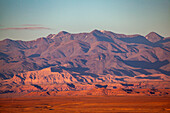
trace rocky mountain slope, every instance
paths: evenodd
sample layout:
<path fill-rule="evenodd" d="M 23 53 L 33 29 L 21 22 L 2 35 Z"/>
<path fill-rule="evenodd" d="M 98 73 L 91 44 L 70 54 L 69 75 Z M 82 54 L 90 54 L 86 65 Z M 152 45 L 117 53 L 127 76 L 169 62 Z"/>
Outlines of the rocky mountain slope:
<path fill-rule="evenodd" d="M 62 87 L 66 89 L 70 89 L 65 87 L 70 87 L 67 83 L 100 83 L 104 82 L 110 83 L 123 82 L 119 85 L 125 84 L 125 82 L 139 81 L 156 80 L 161 81 L 165 81 L 169 80 L 170 70 L 170 38 L 165 38 L 156 33 L 152 32 L 145 36 L 137 35 L 130 35 L 118 34 L 108 31 L 100 30 L 94 30 L 89 33 L 85 33 L 73 34 L 63 31 L 56 34 L 51 34 L 46 37 L 38 38 L 37 40 L 27 41 L 15 40 L 7 39 L 0 41 L 0 83 L 2 92 L 6 91 L 10 91 L 10 87 L 16 86 L 16 89 L 22 86 L 22 85 L 34 87 L 35 89 L 39 89 L 44 90 L 43 85 L 50 84 L 65 84 L 67 85 Z M 54 87 L 49 90 L 55 90 Z M 169 86 L 165 85 L 164 88 Z M 4 90 L 6 88 L 9 90 Z M 58 90 L 63 90 L 59 89 L 55 88 Z"/>
<path fill-rule="evenodd" d="M 1 78 L 5 79 L 10 78 L 15 74 L 24 72 L 29 71 L 39 70 L 48 67 L 53 66 L 57 66 L 62 69 L 65 69 L 70 71 L 75 70 L 79 71 L 80 75 L 84 74 L 93 74 L 96 76 L 99 74 L 105 75 L 106 74 L 117 75 L 124 76 L 122 75 L 134 76 L 142 74 L 146 74 L 146 75 L 158 73 L 162 73 L 168 75 L 170 74 L 170 63 L 169 65 L 170 57 L 170 42 L 169 38 L 165 38 L 153 32 L 149 33 L 146 37 L 139 35 L 128 35 L 118 34 L 108 31 L 103 31 L 94 30 L 93 32 L 87 33 L 71 34 L 67 32 L 63 31 L 57 34 L 51 34 L 46 37 L 40 38 L 36 40 L 30 41 L 13 40 L 7 39 L 0 41 L 0 70 Z"/>

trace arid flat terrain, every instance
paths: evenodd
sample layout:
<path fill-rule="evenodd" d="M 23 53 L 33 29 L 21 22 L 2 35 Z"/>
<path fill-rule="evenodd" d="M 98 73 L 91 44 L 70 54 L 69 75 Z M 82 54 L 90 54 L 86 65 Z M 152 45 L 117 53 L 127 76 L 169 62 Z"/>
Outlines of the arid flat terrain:
<path fill-rule="evenodd" d="M 94 112 L 107 113 L 114 112 L 119 113 L 126 112 L 131 113 L 136 112 L 141 113 L 145 112 L 152 113 L 150 112 L 163 113 L 169 113 L 170 111 L 170 97 L 168 96 L 118 96 L 58 96 L 54 97 L 43 97 L 15 98 L 1 98 L 0 101 L 0 112 L 3 113 L 48 113 L 96 113 Z"/>

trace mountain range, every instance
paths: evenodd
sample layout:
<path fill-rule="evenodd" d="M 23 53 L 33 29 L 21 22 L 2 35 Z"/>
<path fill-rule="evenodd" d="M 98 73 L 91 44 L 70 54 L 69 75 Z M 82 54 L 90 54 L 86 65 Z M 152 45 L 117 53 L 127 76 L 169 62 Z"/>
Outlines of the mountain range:
<path fill-rule="evenodd" d="M 57 86 L 56 90 L 64 90 L 74 89 L 75 87 L 74 83 L 85 83 L 89 84 L 98 83 L 111 83 L 122 82 L 121 85 L 123 84 L 128 85 L 123 82 L 132 82 L 139 81 L 156 80 L 165 81 L 169 80 L 170 70 L 170 37 L 164 37 L 154 32 L 151 32 L 145 36 L 139 35 L 127 35 L 114 33 L 110 31 L 98 30 L 94 30 L 89 33 L 84 33 L 72 34 L 65 31 L 62 31 L 57 34 L 50 34 L 46 37 L 39 38 L 35 40 L 30 41 L 26 41 L 16 40 L 7 39 L 0 41 L 0 78 L 1 92 L 16 90 L 17 86 L 30 85 L 35 88 L 39 90 L 49 90 L 43 85 L 49 84 L 51 85 L 58 84 L 66 84 L 68 88 L 65 87 L 66 86 L 61 87 Z M 170 87 L 165 84 L 164 88 Z M 55 90 L 53 86 L 50 90 Z M 80 91 L 84 87 L 79 88 Z"/>

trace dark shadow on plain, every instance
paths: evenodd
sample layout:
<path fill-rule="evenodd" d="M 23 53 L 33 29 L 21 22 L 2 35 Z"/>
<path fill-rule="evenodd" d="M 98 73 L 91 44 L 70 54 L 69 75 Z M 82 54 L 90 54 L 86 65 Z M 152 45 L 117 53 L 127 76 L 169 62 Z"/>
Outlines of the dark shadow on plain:
<path fill-rule="evenodd" d="M 124 81 L 124 78 L 115 78 L 115 80 Z"/>
<path fill-rule="evenodd" d="M 72 83 L 67 83 L 68 86 L 72 88 L 75 88 L 75 85 Z"/>
<path fill-rule="evenodd" d="M 40 86 L 35 84 L 30 84 L 33 86 L 37 88 L 38 89 L 42 90 L 44 89 Z"/>
<path fill-rule="evenodd" d="M 134 86 L 134 84 L 127 84 L 121 83 L 122 86 Z"/>
<path fill-rule="evenodd" d="M 138 79 L 161 79 L 161 77 L 159 76 L 151 77 L 153 76 L 150 76 L 146 77 L 135 77 Z"/>
<path fill-rule="evenodd" d="M 15 92 L 13 91 L 7 90 L 3 91 L 0 90 L 0 94 L 11 93 Z"/>
<path fill-rule="evenodd" d="M 98 88 L 105 88 L 109 85 L 104 85 L 96 84 L 95 86 Z"/>

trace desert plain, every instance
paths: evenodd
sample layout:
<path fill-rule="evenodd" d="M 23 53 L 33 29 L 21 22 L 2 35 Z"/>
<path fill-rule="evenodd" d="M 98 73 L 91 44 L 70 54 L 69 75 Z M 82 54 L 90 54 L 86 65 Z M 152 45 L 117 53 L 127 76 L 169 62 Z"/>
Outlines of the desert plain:
<path fill-rule="evenodd" d="M 0 101 L 0 112 L 3 113 L 97 113 L 95 112 L 104 113 L 133 113 L 146 113 L 144 112 L 153 113 L 169 113 L 170 111 L 170 100 L 169 96 L 125 96 L 121 95 L 123 96 L 67 96 L 39 97 L 35 97 L 5 98 L 1 98 Z"/>

